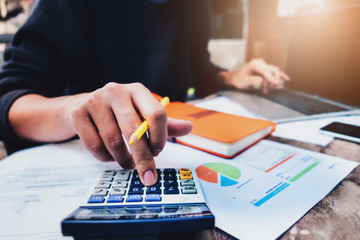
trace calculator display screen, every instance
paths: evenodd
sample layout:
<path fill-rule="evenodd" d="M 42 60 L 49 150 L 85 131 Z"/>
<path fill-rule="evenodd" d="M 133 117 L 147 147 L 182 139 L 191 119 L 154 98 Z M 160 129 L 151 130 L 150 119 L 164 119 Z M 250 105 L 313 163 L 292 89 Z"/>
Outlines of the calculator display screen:
<path fill-rule="evenodd" d="M 69 218 L 75 220 L 123 220 L 150 219 L 182 218 L 199 217 L 209 216 L 212 215 L 208 207 L 204 204 L 180 204 L 182 205 L 174 204 L 166 204 L 168 205 L 144 206 L 136 206 L 98 207 L 100 208 L 92 207 L 82 207 L 76 210 Z"/>

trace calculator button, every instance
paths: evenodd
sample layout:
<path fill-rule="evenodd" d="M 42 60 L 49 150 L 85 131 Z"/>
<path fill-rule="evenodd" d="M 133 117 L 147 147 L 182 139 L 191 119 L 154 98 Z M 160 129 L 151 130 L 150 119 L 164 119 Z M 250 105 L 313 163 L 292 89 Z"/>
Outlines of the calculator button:
<path fill-rule="evenodd" d="M 184 179 L 186 180 L 181 180 L 180 184 L 182 185 L 180 186 L 195 186 L 195 182 L 193 180 L 189 179 Z"/>
<path fill-rule="evenodd" d="M 131 172 L 130 170 L 121 170 L 119 171 L 118 171 L 115 177 L 116 177 L 116 180 L 122 180 L 126 181 L 129 180 L 129 179 Z"/>
<path fill-rule="evenodd" d="M 182 173 L 181 172 L 180 177 L 181 180 L 186 179 L 193 179 L 193 178 L 191 173 Z"/>
<path fill-rule="evenodd" d="M 129 190 L 128 194 L 138 194 L 142 195 L 143 193 L 143 188 L 141 187 L 130 187 Z"/>
<path fill-rule="evenodd" d="M 138 174 L 137 170 L 135 170 L 133 171 L 133 175 L 132 179 L 135 180 L 140 180 L 139 174 Z"/>
<path fill-rule="evenodd" d="M 158 180 L 154 185 L 150 186 L 152 187 L 153 186 L 157 187 L 161 187 L 161 183 L 159 179 Z M 149 186 L 148 185 L 148 187 L 149 187 Z"/>
<path fill-rule="evenodd" d="M 161 191 L 160 186 L 149 186 L 151 187 L 147 187 L 146 194 L 161 194 Z"/>
<path fill-rule="evenodd" d="M 95 189 L 92 194 L 92 196 L 106 196 L 108 192 L 108 191 L 102 188 L 98 188 L 100 189 Z"/>
<path fill-rule="evenodd" d="M 177 181 L 172 179 L 168 179 L 170 180 L 165 180 L 164 182 L 164 186 L 173 186 L 177 187 L 178 185 Z"/>
<path fill-rule="evenodd" d="M 177 180 L 177 176 L 175 171 L 174 173 L 164 173 L 164 180 L 169 180 L 169 179 L 173 180 Z"/>
<path fill-rule="evenodd" d="M 115 203 L 122 202 L 124 201 L 124 197 L 120 195 L 111 195 L 113 196 L 109 196 L 107 202 L 108 203 Z"/>
<path fill-rule="evenodd" d="M 146 195 L 145 200 L 146 201 L 148 202 L 153 201 L 161 201 L 161 196 L 158 194 L 148 194 L 150 195 Z"/>
<path fill-rule="evenodd" d="M 114 181 L 113 184 L 113 188 L 114 188 L 117 187 L 115 188 L 121 187 L 122 188 L 126 188 L 128 184 L 127 181 Z"/>
<path fill-rule="evenodd" d="M 188 168 L 180 168 L 179 171 L 180 174 L 184 173 L 188 173 L 191 174 L 191 170 Z"/>
<path fill-rule="evenodd" d="M 192 186 L 186 186 L 182 188 L 182 193 L 185 194 L 196 194 L 197 192 L 196 188 Z"/>
<path fill-rule="evenodd" d="M 165 186 L 164 193 L 165 194 L 179 194 L 179 191 L 177 187 L 171 186 Z"/>
<path fill-rule="evenodd" d="M 96 187 L 97 188 L 110 188 L 111 184 L 110 182 L 106 181 L 99 181 Z"/>
<path fill-rule="evenodd" d="M 125 201 L 130 202 L 142 202 L 142 196 L 140 195 L 128 195 L 127 198 L 127 200 Z"/>
<path fill-rule="evenodd" d="M 105 198 L 104 196 L 91 196 L 88 201 L 88 203 L 103 203 Z"/>
<path fill-rule="evenodd" d="M 104 175 L 106 176 L 103 175 L 100 180 L 103 181 L 109 181 L 109 182 L 113 181 L 113 177 L 112 176 L 108 176 Z"/>
<path fill-rule="evenodd" d="M 110 193 L 110 195 L 125 195 L 126 191 L 126 189 L 122 188 L 113 188 Z"/>
<path fill-rule="evenodd" d="M 131 187 L 144 187 L 144 186 L 140 180 L 133 180 L 131 183 Z"/>
<path fill-rule="evenodd" d="M 172 168 L 167 168 L 163 170 L 163 173 L 166 174 L 170 173 L 175 174 L 176 174 L 176 170 Z"/>
<path fill-rule="evenodd" d="M 105 170 L 103 174 L 103 176 L 114 176 L 116 173 L 116 171 L 112 170 Z"/>

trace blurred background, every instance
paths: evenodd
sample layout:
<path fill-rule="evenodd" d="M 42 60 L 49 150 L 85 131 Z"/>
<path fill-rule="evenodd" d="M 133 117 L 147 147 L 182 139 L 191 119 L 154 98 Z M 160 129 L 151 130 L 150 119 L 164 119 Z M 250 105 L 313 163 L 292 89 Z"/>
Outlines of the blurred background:
<path fill-rule="evenodd" d="M 212 32 L 209 44 L 209 50 L 211 54 L 211 60 L 215 63 L 230 70 L 237 68 L 253 58 L 262 58 L 269 63 L 277 66 L 290 75 L 292 81 L 288 83 L 287 87 L 339 101 L 343 103 L 359 107 L 360 103 L 359 93 L 360 89 L 360 0 L 228 0 L 211 0 L 212 10 L 211 18 Z"/>
<path fill-rule="evenodd" d="M 324 97 L 335 98 L 347 104 L 360 106 L 360 99 L 359 95 L 360 83 L 360 0 L 210 0 L 211 8 L 211 39 L 208 46 L 211 56 L 211 61 L 220 66 L 227 69 L 236 69 L 252 58 L 262 58 L 269 63 L 277 66 L 289 74 L 292 80 L 287 86 L 310 93 L 314 92 Z M 0 55 L 4 50 L 6 45 L 10 42 L 13 35 L 28 17 L 32 0 L 0 0 Z M 0 65 L 3 60 L 1 56 Z"/>
<path fill-rule="evenodd" d="M 3 59 L 2 54 L 6 46 L 6 45 L 10 43 L 14 34 L 21 26 L 26 20 L 30 11 L 30 7 L 33 0 L 0 0 L 0 55 L 1 53 L 0 64 L 3 64 Z"/>
<path fill-rule="evenodd" d="M 212 0 L 212 36 L 209 45 L 209 49 L 212 55 L 212 61 L 223 67 L 230 69 L 236 68 L 252 58 L 264 58 L 268 63 L 278 66 L 290 75 L 292 81 L 287 84 L 288 87 L 336 100 L 349 105 L 360 106 L 360 0 L 227 0 Z"/>

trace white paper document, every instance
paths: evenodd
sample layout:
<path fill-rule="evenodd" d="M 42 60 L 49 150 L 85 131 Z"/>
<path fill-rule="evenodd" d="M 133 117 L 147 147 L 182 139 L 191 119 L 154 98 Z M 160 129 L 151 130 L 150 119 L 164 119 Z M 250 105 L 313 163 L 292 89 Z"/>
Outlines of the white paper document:
<path fill-rule="evenodd" d="M 269 141 L 263 140 L 232 160 L 228 160 L 175 143 L 167 143 L 163 151 L 155 160 L 158 167 L 191 167 L 198 173 L 207 203 L 215 216 L 216 226 L 237 238 L 246 239 L 273 239 L 279 236 L 290 227 L 329 192 L 359 164 L 357 163 Z M 89 192 L 104 169 L 121 168 L 115 163 L 103 163 L 93 158 L 83 147 L 79 140 L 67 143 L 40 147 L 21 151 L 0 161 L 0 239 L 62 239 L 60 222 L 80 205 L 87 201 Z"/>
<path fill-rule="evenodd" d="M 350 161 L 266 140 L 263 140 L 230 161 L 225 159 L 197 151 L 185 146 L 179 146 L 175 144 L 168 144 L 165 150 L 157 160 L 158 165 L 182 167 L 191 166 L 197 172 L 208 205 L 215 216 L 216 226 L 235 237 L 242 239 L 274 239 L 278 237 L 294 224 L 318 202 L 324 197 L 344 178 L 357 166 L 357 162 Z M 183 154 L 173 154 L 179 152 Z"/>
<path fill-rule="evenodd" d="M 0 161 L 0 239 L 9 239 L 13 240 L 18 239 L 32 239 L 36 240 L 45 239 L 54 240 L 63 238 L 61 233 L 60 224 L 61 220 L 67 216 L 79 206 L 88 196 L 89 190 L 98 179 L 100 171 L 110 168 L 119 168 L 117 163 L 103 163 L 93 158 L 83 147 L 79 140 L 67 143 L 55 145 L 49 145 L 21 151 Z"/>

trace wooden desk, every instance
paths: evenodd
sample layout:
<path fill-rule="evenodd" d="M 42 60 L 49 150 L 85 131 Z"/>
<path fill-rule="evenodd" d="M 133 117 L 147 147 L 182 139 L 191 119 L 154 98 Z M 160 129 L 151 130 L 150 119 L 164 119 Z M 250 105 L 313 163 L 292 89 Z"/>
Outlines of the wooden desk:
<path fill-rule="evenodd" d="M 278 239 L 296 239 L 300 240 L 315 239 L 358 239 L 360 235 L 360 167 L 358 167 L 348 176 L 332 191 L 293 226 Z M 269 137 L 268 139 L 310 150 L 321 152 L 326 154 L 360 162 L 360 144 L 353 143 L 336 139 L 334 140 L 326 147 L 285 139 L 273 137 Z M 160 236 L 159 239 L 178 239 L 180 235 L 182 239 L 234 239 L 236 239 L 221 230 L 217 229 L 179 235 L 177 234 L 169 234 Z M 5 154 L 2 148 L 2 144 L 0 141 L 0 158 Z"/>

